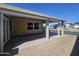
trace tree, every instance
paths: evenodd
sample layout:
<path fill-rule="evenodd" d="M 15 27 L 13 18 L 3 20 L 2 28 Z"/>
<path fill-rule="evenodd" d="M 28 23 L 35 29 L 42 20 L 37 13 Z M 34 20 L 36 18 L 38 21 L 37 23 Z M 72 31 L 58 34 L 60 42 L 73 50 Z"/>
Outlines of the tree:
<path fill-rule="evenodd" d="M 74 23 L 78 25 L 79 23 L 79 22 L 76 22 Z"/>

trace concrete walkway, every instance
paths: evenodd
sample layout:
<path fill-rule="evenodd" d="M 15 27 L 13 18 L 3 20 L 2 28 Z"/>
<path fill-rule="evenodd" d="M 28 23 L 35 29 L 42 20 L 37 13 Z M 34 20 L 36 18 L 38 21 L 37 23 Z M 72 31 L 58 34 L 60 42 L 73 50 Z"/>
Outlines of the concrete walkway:
<path fill-rule="evenodd" d="M 29 56 L 27 55 L 32 56 L 67 56 L 71 55 L 71 53 L 76 41 L 76 37 L 78 36 L 72 35 L 67 35 L 60 37 L 54 36 L 52 37 L 48 40 L 43 39 L 43 42 L 42 40 L 38 41 L 38 44 L 37 41 L 32 44 L 32 43 L 31 41 L 31 46 L 29 42 L 28 45 L 25 43 L 18 47 L 19 48 L 18 53 L 17 55 L 22 56 L 22 55 L 25 56 Z M 22 47 L 23 45 L 23 49 Z"/>

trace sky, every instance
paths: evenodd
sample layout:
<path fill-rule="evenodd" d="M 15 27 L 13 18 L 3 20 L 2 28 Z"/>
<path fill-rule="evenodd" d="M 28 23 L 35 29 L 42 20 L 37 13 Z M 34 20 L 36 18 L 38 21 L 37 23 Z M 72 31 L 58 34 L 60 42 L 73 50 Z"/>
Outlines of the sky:
<path fill-rule="evenodd" d="M 79 4 L 77 3 L 73 4 L 75 3 L 68 3 L 70 4 L 66 3 L 9 3 L 9 5 L 10 5 L 22 8 L 33 11 L 45 14 L 47 14 L 47 15 L 59 18 L 66 20 L 68 22 L 73 22 L 71 23 L 78 22 L 79 22 Z"/>

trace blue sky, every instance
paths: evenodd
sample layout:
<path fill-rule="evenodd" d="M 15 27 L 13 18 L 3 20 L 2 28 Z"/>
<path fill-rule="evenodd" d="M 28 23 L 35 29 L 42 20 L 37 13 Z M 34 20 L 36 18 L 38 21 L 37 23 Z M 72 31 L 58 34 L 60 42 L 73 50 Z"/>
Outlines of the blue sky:
<path fill-rule="evenodd" d="M 27 9 L 33 11 L 38 12 L 49 15 L 55 17 L 61 18 L 66 20 L 70 22 L 79 22 L 79 4 L 75 3 L 76 4 L 70 3 L 72 4 L 64 3 L 12 3 L 8 4 L 11 5 L 22 8 Z"/>

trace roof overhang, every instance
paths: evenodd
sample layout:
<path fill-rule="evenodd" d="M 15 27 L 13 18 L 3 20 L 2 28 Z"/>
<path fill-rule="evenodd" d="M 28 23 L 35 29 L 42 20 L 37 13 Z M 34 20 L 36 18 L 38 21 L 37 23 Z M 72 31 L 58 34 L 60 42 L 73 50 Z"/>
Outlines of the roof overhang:
<path fill-rule="evenodd" d="M 0 4 L 0 13 L 2 13 L 8 15 L 17 16 L 21 17 L 32 18 L 42 20 L 54 21 L 58 22 L 56 21 L 64 21 L 64 20 L 57 18 L 49 16 L 42 14 L 34 12 L 27 10 L 19 8 L 18 8 L 11 6 L 10 6 L 6 4 Z"/>
<path fill-rule="evenodd" d="M 47 18 L 36 16 L 28 14 L 21 13 L 12 11 L 5 10 L 1 10 L 0 8 L 0 13 L 2 13 L 6 15 L 15 16 L 28 18 L 38 19 L 43 20 L 47 20 Z"/>

